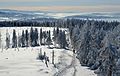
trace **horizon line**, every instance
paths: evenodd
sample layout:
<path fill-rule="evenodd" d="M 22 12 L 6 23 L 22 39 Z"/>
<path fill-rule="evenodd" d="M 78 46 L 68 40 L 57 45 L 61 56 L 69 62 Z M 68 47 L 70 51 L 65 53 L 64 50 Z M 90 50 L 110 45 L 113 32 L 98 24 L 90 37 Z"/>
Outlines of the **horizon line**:
<path fill-rule="evenodd" d="M 17 6 L 4 7 L 0 7 L 0 9 L 7 9 L 14 10 L 29 11 L 48 11 L 53 12 L 51 11 L 56 12 L 120 12 L 120 5 L 114 5 L 116 6 L 108 5 L 99 5 L 97 6 L 19 6 L 21 7 Z"/>

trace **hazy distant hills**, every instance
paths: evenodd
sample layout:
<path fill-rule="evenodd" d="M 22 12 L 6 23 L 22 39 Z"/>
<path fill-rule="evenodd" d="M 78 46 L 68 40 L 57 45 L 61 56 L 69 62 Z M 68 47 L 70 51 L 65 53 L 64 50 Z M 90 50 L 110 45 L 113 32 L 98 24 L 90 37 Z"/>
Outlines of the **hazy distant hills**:
<path fill-rule="evenodd" d="M 87 13 L 89 14 L 85 13 L 87 14 L 77 15 L 71 16 L 67 16 L 67 18 L 85 18 L 98 19 L 120 19 L 120 13 Z"/>
<path fill-rule="evenodd" d="M 65 13 L 67 12 L 63 13 L 65 12 L 60 13 L 56 12 L 49 12 L 45 11 L 47 12 L 39 11 L 23 11 L 13 10 L 5 9 L 1 9 L 0 12 L 0 21 L 7 21 L 18 20 L 22 21 L 22 20 L 26 21 L 24 20 L 29 21 L 33 20 L 32 21 L 47 20 L 52 20 L 62 18 L 71 18 L 84 19 L 88 19 L 86 18 L 93 19 L 108 20 L 115 20 L 120 21 L 120 13 L 77 13 L 69 12 Z"/>

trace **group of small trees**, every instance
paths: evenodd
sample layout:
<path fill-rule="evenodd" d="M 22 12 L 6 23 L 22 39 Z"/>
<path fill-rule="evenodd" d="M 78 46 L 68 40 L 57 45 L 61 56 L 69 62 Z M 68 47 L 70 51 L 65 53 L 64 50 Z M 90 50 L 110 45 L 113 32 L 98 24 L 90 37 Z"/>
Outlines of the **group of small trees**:
<path fill-rule="evenodd" d="M 39 36 L 38 35 L 38 31 L 36 27 L 35 30 L 32 28 L 31 27 L 30 34 L 30 46 L 35 47 L 33 46 L 38 46 L 39 45 L 38 40 Z"/>
<path fill-rule="evenodd" d="M 51 33 L 50 29 L 49 31 L 42 31 L 42 29 L 40 29 L 40 45 L 48 45 L 48 46 L 52 44 Z"/>
<path fill-rule="evenodd" d="M 25 30 L 25 33 L 23 29 L 22 31 L 22 35 L 20 37 L 19 32 L 17 36 L 16 31 L 14 28 L 13 32 L 12 41 L 12 48 L 23 47 L 28 47 L 29 45 L 29 40 L 28 42 L 29 38 L 29 35 L 28 30 Z M 6 40 L 6 42 L 7 42 L 7 41 Z"/>
<path fill-rule="evenodd" d="M 60 48 L 66 48 L 67 46 L 67 42 L 66 37 L 65 30 L 60 30 L 57 26 L 56 30 L 54 27 L 53 34 L 53 40 L 56 46 L 56 44 L 58 44 Z"/>
<path fill-rule="evenodd" d="M 29 29 L 23 30 L 22 30 L 21 36 L 19 31 L 18 33 L 17 31 L 17 34 L 15 29 L 13 29 L 12 40 L 12 48 L 23 47 L 29 47 L 29 46 L 33 47 L 41 45 L 48 45 L 48 46 L 52 44 L 51 33 L 50 29 L 49 31 L 42 31 L 42 27 L 40 30 L 40 31 L 39 33 L 37 28 L 33 29 L 32 26 L 29 33 L 28 30 Z M 6 48 L 10 48 L 10 33 L 9 35 L 8 31 L 6 31 Z"/>

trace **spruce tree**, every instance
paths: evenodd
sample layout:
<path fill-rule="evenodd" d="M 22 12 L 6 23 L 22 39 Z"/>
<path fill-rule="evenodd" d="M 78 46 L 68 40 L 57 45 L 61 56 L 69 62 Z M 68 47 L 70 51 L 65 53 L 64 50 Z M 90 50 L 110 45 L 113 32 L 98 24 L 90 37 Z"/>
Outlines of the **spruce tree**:
<path fill-rule="evenodd" d="M 25 40 L 26 44 L 25 42 L 27 48 L 28 46 L 28 44 L 29 34 L 27 29 L 25 32 Z"/>
<path fill-rule="evenodd" d="M 54 46 L 56 46 L 56 41 L 57 35 L 55 27 L 53 30 L 53 38 L 52 38 L 54 42 Z"/>
<path fill-rule="evenodd" d="M 46 44 L 47 32 L 45 31 L 43 31 L 43 34 L 44 44 Z"/>
<path fill-rule="evenodd" d="M 52 41 L 51 38 L 51 34 L 49 29 L 48 34 L 48 36 L 46 41 L 48 45 L 49 47 Z"/>
<path fill-rule="evenodd" d="M 43 38 L 42 27 L 40 30 L 40 43 L 42 46 L 42 38 Z"/>
<path fill-rule="evenodd" d="M 62 42 L 63 44 L 62 39 L 63 39 L 62 36 L 62 30 L 60 30 L 57 38 L 57 45 L 58 43 L 61 49 L 63 47 Z"/>
<path fill-rule="evenodd" d="M 24 29 L 22 32 L 22 47 L 25 47 L 25 38 Z"/>
<path fill-rule="evenodd" d="M 22 45 L 22 36 L 19 35 L 19 32 L 18 35 L 18 47 L 21 47 Z"/>
<path fill-rule="evenodd" d="M 40 45 L 38 43 L 38 31 L 36 27 L 35 30 L 34 35 L 35 39 L 34 37 L 35 41 L 35 46 L 36 46 Z"/>
<path fill-rule="evenodd" d="M 17 38 L 15 28 L 13 31 L 12 44 L 12 48 L 17 48 Z"/>
<path fill-rule="evenodd" d="M 10 48 L 10 36 L 7 30 L 6 33 L 6 47 L 7 49 Z"/>
<path fill-rule="evenodd" d="M 34 36 L 34 31 L 32 27 L 31 26 L 30 35 L 30 45 L 33 46 Z"/>
<path fill-rule="evenodd" d="M 65 31 L 63 31 L 62 34 L 62 48 L 66 48 L 67 47 L 67 43 Z"/>

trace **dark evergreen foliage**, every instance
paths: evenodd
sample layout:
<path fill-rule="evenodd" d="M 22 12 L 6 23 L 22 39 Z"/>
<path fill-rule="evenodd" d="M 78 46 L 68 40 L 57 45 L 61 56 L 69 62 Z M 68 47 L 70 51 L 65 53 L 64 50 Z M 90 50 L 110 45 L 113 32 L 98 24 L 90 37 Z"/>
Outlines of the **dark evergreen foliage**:
<path fill-rule="evenodd" d="M 17 38 L 15 28 L 13 31 L 12 44 L 12 48 L 16 48 L 17 46 Z"/>

